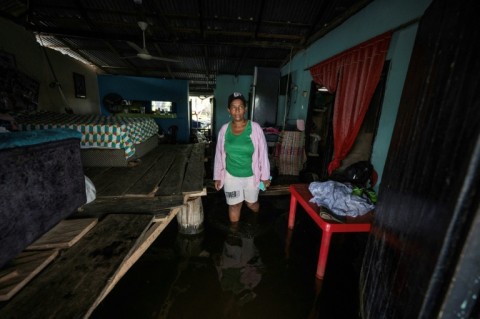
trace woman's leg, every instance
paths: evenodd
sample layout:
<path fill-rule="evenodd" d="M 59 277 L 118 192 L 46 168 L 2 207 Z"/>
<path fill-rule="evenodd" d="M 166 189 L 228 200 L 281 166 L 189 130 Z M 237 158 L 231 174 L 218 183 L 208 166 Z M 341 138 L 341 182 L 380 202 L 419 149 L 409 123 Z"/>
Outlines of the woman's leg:
<path fill-rule="evenodd" d="M 229 205 L 228 208 L 230 222 L 234 223 L 239 221 L 240 217 L 241 210 L 242 206 L 242 202 L 232 205 Z"/>
<path fill-rule="evenodd" d="M 242 206 L 244 199 L 244 193 L 242 183 L 243 185 L 243 178 L 233 177 L 227 171 L 224 183 L 224 190 L 228 207 L 229 218 L 231 223 L 237 223 L 240 219 L 240 215 Z"/>
<path fill-rule="evenodd" d="M 255 213 L 258 213 L 260 207 L 258 198 L 259 196 L 259 188 L 255 186 L 254 176 L 250 177 L 246 186 L 244 189 L 244 196 L 247 207 Z"/>
<path fill-rule="evenodd" d="M 255 213 L 258 213 L 260 206 L 258 201 L 257 201 L 253 203 L 247 202 L 246 200 L 246 203 L 247 207 Z"/>

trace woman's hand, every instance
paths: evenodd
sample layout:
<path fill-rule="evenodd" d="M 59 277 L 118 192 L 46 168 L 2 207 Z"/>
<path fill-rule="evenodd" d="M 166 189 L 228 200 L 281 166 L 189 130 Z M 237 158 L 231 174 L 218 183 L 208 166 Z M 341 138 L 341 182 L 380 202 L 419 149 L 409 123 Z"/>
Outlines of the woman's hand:
<path fill-rule="evenodd" d="M 221 186 L 220 188 L 221 184 L 220 180 L 215 180 L 214 182 L 215 188 L 218 192 L 221 188 Z"/>
<path fill-rule="evenodd" d="M 271 185 L 271 181 L 269 180 L 262 180 L 263 184 L 264 184 L 265 188 L 267 188 Z"/>

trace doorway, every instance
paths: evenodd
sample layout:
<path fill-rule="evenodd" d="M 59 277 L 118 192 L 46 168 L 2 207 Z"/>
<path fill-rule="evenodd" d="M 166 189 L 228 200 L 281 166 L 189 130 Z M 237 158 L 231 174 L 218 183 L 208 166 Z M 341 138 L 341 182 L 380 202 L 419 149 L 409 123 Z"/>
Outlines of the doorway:
<path fill-rule="evenodd" d="M 190 108 L 191 112 L 190 117 L 190 136 L 191 142 L 212 142 L 212 126 L 213 104 L 213 96 L 202 96 L 190 96 L 189 99 Z"/>
<path fill-rule="evenodd" d="M 306 124 L 306 131 L 307 171 L 317 174 L 320 180 L 328 179 L 327 169 L 332 158 L 334 149 L 333 138 L 333 115 L 335 95 L 331 93 L 324 87 L 312 81 L 311 86 L 309 106 Z M 363 161 L 370 161 L 374 142 L 379 123 L 386 83 L 390 63 L 387 59 L 384 64 L 381 76 L 358 134 L 356 140 L 349 153 L 342 161 L 341 170 L 356 162 Z"/>
<path fill-rule="evenodd" d="M 333 135 L 332 122 L 333 116 L 334 94 L 328 92 L 328 90 L 312 81 L 308 113 L 307 112 L 305 141 L 307 157 L 306 170 L 315 174 L 321 179 L 327 179 L 327 167 L 333 154 Z"/>

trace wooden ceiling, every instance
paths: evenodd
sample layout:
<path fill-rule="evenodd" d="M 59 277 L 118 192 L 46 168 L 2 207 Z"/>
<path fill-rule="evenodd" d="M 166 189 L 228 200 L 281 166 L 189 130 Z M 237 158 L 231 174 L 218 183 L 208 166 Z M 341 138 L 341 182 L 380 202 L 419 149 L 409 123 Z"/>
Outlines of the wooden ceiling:
<path fill-rule="evenodd" d="M 252 0 L 238 1 L 206 0 L 43 0 L 0 0 L 0 15 L 35 33 L 44 46 L 61 51 L 77 57 L 109 74 L 154 77 L 169 79 L 188 79 L 192 96 L 212 94 L 216 84 L 216 76 L 220 74 L 239 75 L 253 75 L 254 66 L 279 68 L 285 65 L 295 54 L 326 34 L 371 2 L 372 0 Z M 180 61 L 172 62 L 154 59 L 145 60 L 136 55 L 143 46 L 142 32 L 138 21 L 146 22 L 145 39 L 146 47 L 150 55 Z"/>

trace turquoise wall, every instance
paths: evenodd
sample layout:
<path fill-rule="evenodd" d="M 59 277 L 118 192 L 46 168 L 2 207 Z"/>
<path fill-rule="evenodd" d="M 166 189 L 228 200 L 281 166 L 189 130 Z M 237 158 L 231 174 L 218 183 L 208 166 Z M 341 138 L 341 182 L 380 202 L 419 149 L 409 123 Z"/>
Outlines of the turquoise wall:
<path fill-rule="evenodd" d="M 160 128 L 166 132 L 171 125 L 177 125 L 179 129 L 177 136 L 177 141 L 181 143 L 188 143 L 190 135 L 190 122 L 188 98 L 189 94 L 188 80 L 164 80 L 156 78 L 125 76 L 98 75 L 98 84 L 100 101 L 103 101 L 103 97 L 109 93 L 116 93 L 126 100 L 147 100 L 172 101 L 176 103 L 176 110 L 177 118 L 173 119 L 155 119 Z M 101 102 L 102 106 L 101 110 L 102 114 L 109 114 Z"/>
<path fill-rule="evenodd" d="M 415 24 L 398 32 L 393 35 L 387 59 L 391 61 L 384 98 L 379 125 L 373 147 L 371 161 L 379 175 L 379 182 L 381 181 L 385 164 L 395 123 L 402 92 L 414 43 L 415 36 L 419 25 Z M 378 192 L 379 183 L 378 182 L 375 188 Z"/>
<path fill-rule="evenodd" d="M 293 124 L 296 119 L 306 119 L 310 86 L 312 79 L 308 68 L 330 57 L 378 35 L 391 30 L 395 30 L 389 49 L 388 57 L 391 61 L 386 87 L 385 95 L 377 137 L 374 143 L 372 157 L 372 162 L 379 175 L 380 183 L 391 138 L 405 78 L 409 63 L 418 25 L 416 19 L 420 18 L 431 2 L 430 0 L 375 0 L 365 8 L 325 36 L 294 56 L 289 64 L 282 68 L 282 75 L 290 72 L 293 87 L 297 86 L 296 90 L 291 90 L 291 108 L 288 113 L 287 122 Z M 309 94 L 304 97 L 304 90 Z M 375 187 L 378 191 L 379 182 Z"/>
<path fill-rule="evenodd" d="M 214 91 L 216 102 L 214 113 L 215 119 L 215 126 L 214 128 L 215 136 L 218 136 L 218 132 L 223 124 L 229 121 L 229 114 L 227 110 L 228 96 L 234 92 L 240 92 L 248 99 L 252 84 L 253 84 L 253 74 L 254 70 L 252 70 L 252 76 L 243 76 L 221 75 L 217 75 L 216 87 Z"/>

